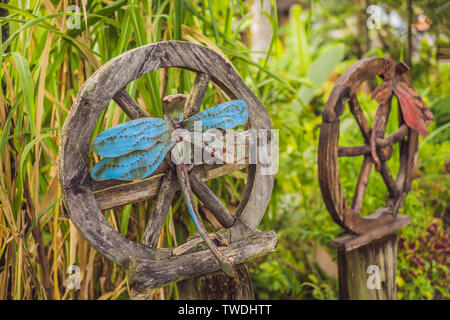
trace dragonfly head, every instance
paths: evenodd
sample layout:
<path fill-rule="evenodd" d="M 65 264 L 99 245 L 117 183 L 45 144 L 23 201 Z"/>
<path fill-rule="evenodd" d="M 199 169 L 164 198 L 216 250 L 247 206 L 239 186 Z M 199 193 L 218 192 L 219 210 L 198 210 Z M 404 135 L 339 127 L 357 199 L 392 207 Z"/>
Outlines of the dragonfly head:
<path fill-rule="evenodd" d="M 179 122 L 179 121 L 183 120 L 183 111 L 184 107 L 187 97 L 187 95 L 183 94 L 175 94 L 166 96 L 162 99 L 163 108 L 163 112 L 166 118 L 171 121 L 175 121 Z"/>

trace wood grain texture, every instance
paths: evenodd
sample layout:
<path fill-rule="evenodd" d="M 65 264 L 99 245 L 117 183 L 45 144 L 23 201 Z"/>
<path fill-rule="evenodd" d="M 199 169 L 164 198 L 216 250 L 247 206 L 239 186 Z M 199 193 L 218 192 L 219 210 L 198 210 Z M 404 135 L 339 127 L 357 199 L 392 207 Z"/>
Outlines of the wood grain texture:
<path fill-rule="evenodd" d="M 407 136 L 408 132 L 408 128 L 406 124 L 403 123 L 396 131 L 390 134 L 386 137 L 381 139 L 377 139 L 376 142 L 379 147 L 391 146 L 397 143 Z"/>
<path fill-rule="evenodd" d="M 181 300 L 254 300 L 254 292 L 250 274 L 246 263 L 243 263 L 235 266 L 237 277 L 233 278 L 226 275 L 223 271 L 219 271 L 206 275 L 188 279 L 177 282 L 178 293 Z"/>
<path fill-rule="evenodd" d="M 59 177 L 64 204 L 74 225 L 90 244 L 110 260 L 122 266 L 132 259 L 136 262 L 136 270 L 154 270 L 156 276 L 166 279 L 165 274 L 170 275 L 171 279 L 179 279 L 213 271 L 216 262 L 209 252 L 195 254 L 190 261 L 186 256 L 165 260 L 170 254 L 165 250 L 149 248 L 128 240 L 110 226 L 101 211 L 102 208 L 114 207 L 123 201 L 127 203 L 143 200 L 155 196 L 159 188 L 164 171 L 157 171 L 146 180 L 123 185 L 111 181 L 107 189 L 98 190 L 94 196 L 94 184 L 89 175 L 89 147 L 94 128 L 103 110 L 114 96 L 120 101 L 130 101 L 124 94 L 116 96 L 127 84 L 145 74 L 161 68 L 178 67 L 205 74 L 231 98 L 244 100 L 248 106 L 250 127 L 256 129 L 271 129 L 271 121 L 267 111 L 261 102 L 245 84 L 231 64 L 218 54 L 204 46 L 178 41 L 170 41 L 151 44 L 133 49 L 112 59 L 94 73 L 82 86 L 72 106 L 62 129 L 59 150 Z M 256 229 L 260 222 L 269 202 L 274 180 L 274 175 L 263 175 L 260 170 L 262 165 L 250 165 L 248 184 L 241 203 L 235 215 L 250 229 Z M 267 241 L 259 245 L 267 245 L 264 249 L 256 244 L 249 247 L 255 249 L 242 252 L 231 246 L 225 249 L 239 263 L 255 254 L 263 254 L 271 251 Z M 210 168 L 216 173 L 204 172 L 202 176 L 214 176 L 223 173 L 224 169 Z M 231 234 L 241 233 L 241 226 L 235 223 L 230 229 Z M 117 199 L 106 204 L 108 197 Z M 132 107 L 127 109 L 131 115 L 131 110 L 141 112 Z M 129 195 L 133 192 L 138 195 L 131 199 Z M 188 266 L 196 266 L 197 270 L 191 270 Z M 274 233 L 271 242 L 276 242 Z M 209 262 L 203 265 L 203 261 Z"/>
<path fill-rule="evenodd" d="M 397 253 L 396 238 L 396 234 L 389 234 L 366 245 L 357 249 L 350 251 L 338 251 L 339 290 L 339 298 L 342 300 L 395 300 L 397 295 L 396 288 L 396 257 Z M 379 268 L 379 277 L 380 279 L 379 288 L 375 287 L 376 283 L 374 278 L 369 277 L 375 277 L 375 268 Z"/>
<path fill-rule="evenodd" d="M 175 191 L 178 185 L 177 180 L 175 174 L 170 170 L 162 179 L 153 209 L 145 230 L 143 235 L 141 243 L 146 246 L 152 248 L 157 248 L 158 241 L 163 227 L 166 221 L 166 216 L 172 202 L 175 197 L 176 192 Z"/>
<path fill-rule="evenodd" d="M 380 58 L 366 58 L 356 62 L 343 73 L 338 80 L 329 97 L 323 111 L 322 118 L 324 122 L 333 122 L 343 114 L 345 107 L 345 103 L 349 102 L 350 99 L 355 96 L 357 90 L 362 83 L 367 80 L 381 74 L 383 71 L 385 60 Z"/>
<path fill-rule="evenodd" d="M 139 106 L 134 100 L 127 92 L 125 89 L 121 89 L 115 94 L 113 98 L 114 100 L 119 106 L 130 118 L 131 119 L 135 119 L 149 117 L 148 113 Z"/>
<path fill-rule="evenodd" d="M 162 260 L 154 261 L 150 261 L 147 259 L 130 259 L 127 264 L 127 277 L 129 285 L 131 289 L 131 294 L 134 299 L 147 299 L 151 290 L 170 283 L 210 273 L 220 269 L 219 264 L 209 249 L 197 252 Z M 269 231 L 267 232 L 258 232 L 244 240 L 233 243 L 228 246 L 219 248 L 226 257 L 236 265 L 244 262 L 249 259 L 270 253 L 274 251 L 277 244 L 275 231 Z"/>

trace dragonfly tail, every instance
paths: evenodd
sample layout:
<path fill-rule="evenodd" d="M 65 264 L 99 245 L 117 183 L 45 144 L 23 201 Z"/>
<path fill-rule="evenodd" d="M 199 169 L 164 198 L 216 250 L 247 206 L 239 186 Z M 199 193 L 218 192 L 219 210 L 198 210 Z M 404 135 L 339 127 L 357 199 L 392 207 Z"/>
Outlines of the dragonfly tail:
<path fill-rule="evenodd" d="M 219 263 L 223 271 L 227 274 L 232 277 L 236 277 L 236 272 L 232 262 L 227 259 L 218 249 L 209 236 L 203 224 L 195 205 L 186 167 L 184 164 L 178 164 L 176 167 L 178 179 L 180 184 L 181 189 L 186 205 L 191 216 L 194 222 L 196 228 L 200 235 L 207 245 Z"/>

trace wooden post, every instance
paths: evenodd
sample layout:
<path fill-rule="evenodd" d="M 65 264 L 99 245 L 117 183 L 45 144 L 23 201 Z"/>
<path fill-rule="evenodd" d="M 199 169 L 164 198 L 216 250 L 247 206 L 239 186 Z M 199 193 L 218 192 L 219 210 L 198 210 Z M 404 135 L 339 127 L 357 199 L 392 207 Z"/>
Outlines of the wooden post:
<path fill-rule="evenodd" d="M 185 300 L 254 300 L 254 295 L 253 286 L 247 264 L 243 263 L 236 266 L 237 278 L 233 278 L 227 275 L 222 271 L 218 271 L 210 274 L 184 280 L 177 283 L 179 298 Z"/>
<path fill-rule="evenodd" d="M 334 240 L 327 245 L 332 248 L 337 249 L 339 276 L 339 298 L 345 300 L 396 300 L 396 274 L 397 238 L 394 232 L 404 226 L 410 223 L 410 216 L 399 215 L 393 222 L 379 229 L 375 229 L 361 235 L 345 234 Z"/>

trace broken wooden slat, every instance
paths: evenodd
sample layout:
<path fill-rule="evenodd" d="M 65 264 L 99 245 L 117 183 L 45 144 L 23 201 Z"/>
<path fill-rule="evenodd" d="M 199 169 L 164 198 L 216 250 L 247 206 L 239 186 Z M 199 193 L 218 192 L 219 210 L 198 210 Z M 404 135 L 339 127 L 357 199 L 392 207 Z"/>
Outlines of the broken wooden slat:
<path fill-rule="evenodd" d="M 100 210 L 105 210 L 110 209 L 128 204 L 146 200 L 154 198 L 157 194 L 164 174 L 160 173 L 143 180 L 135 181 L 128 183 L 123 183 L 118 185 L 95 191 L 94 195 Z M 247 167 L 249 164 L 231 164 L 229 165 L 223 165 L 219 167 L 211 166 L 205 166 L 205 169 L 200 171 L 201 172 L 200 176 L 203 181 L 220 177 L 228 174 L 234 171 Z M 176 192 L 179 188 L 177 184 L 173 192 Z"/>

